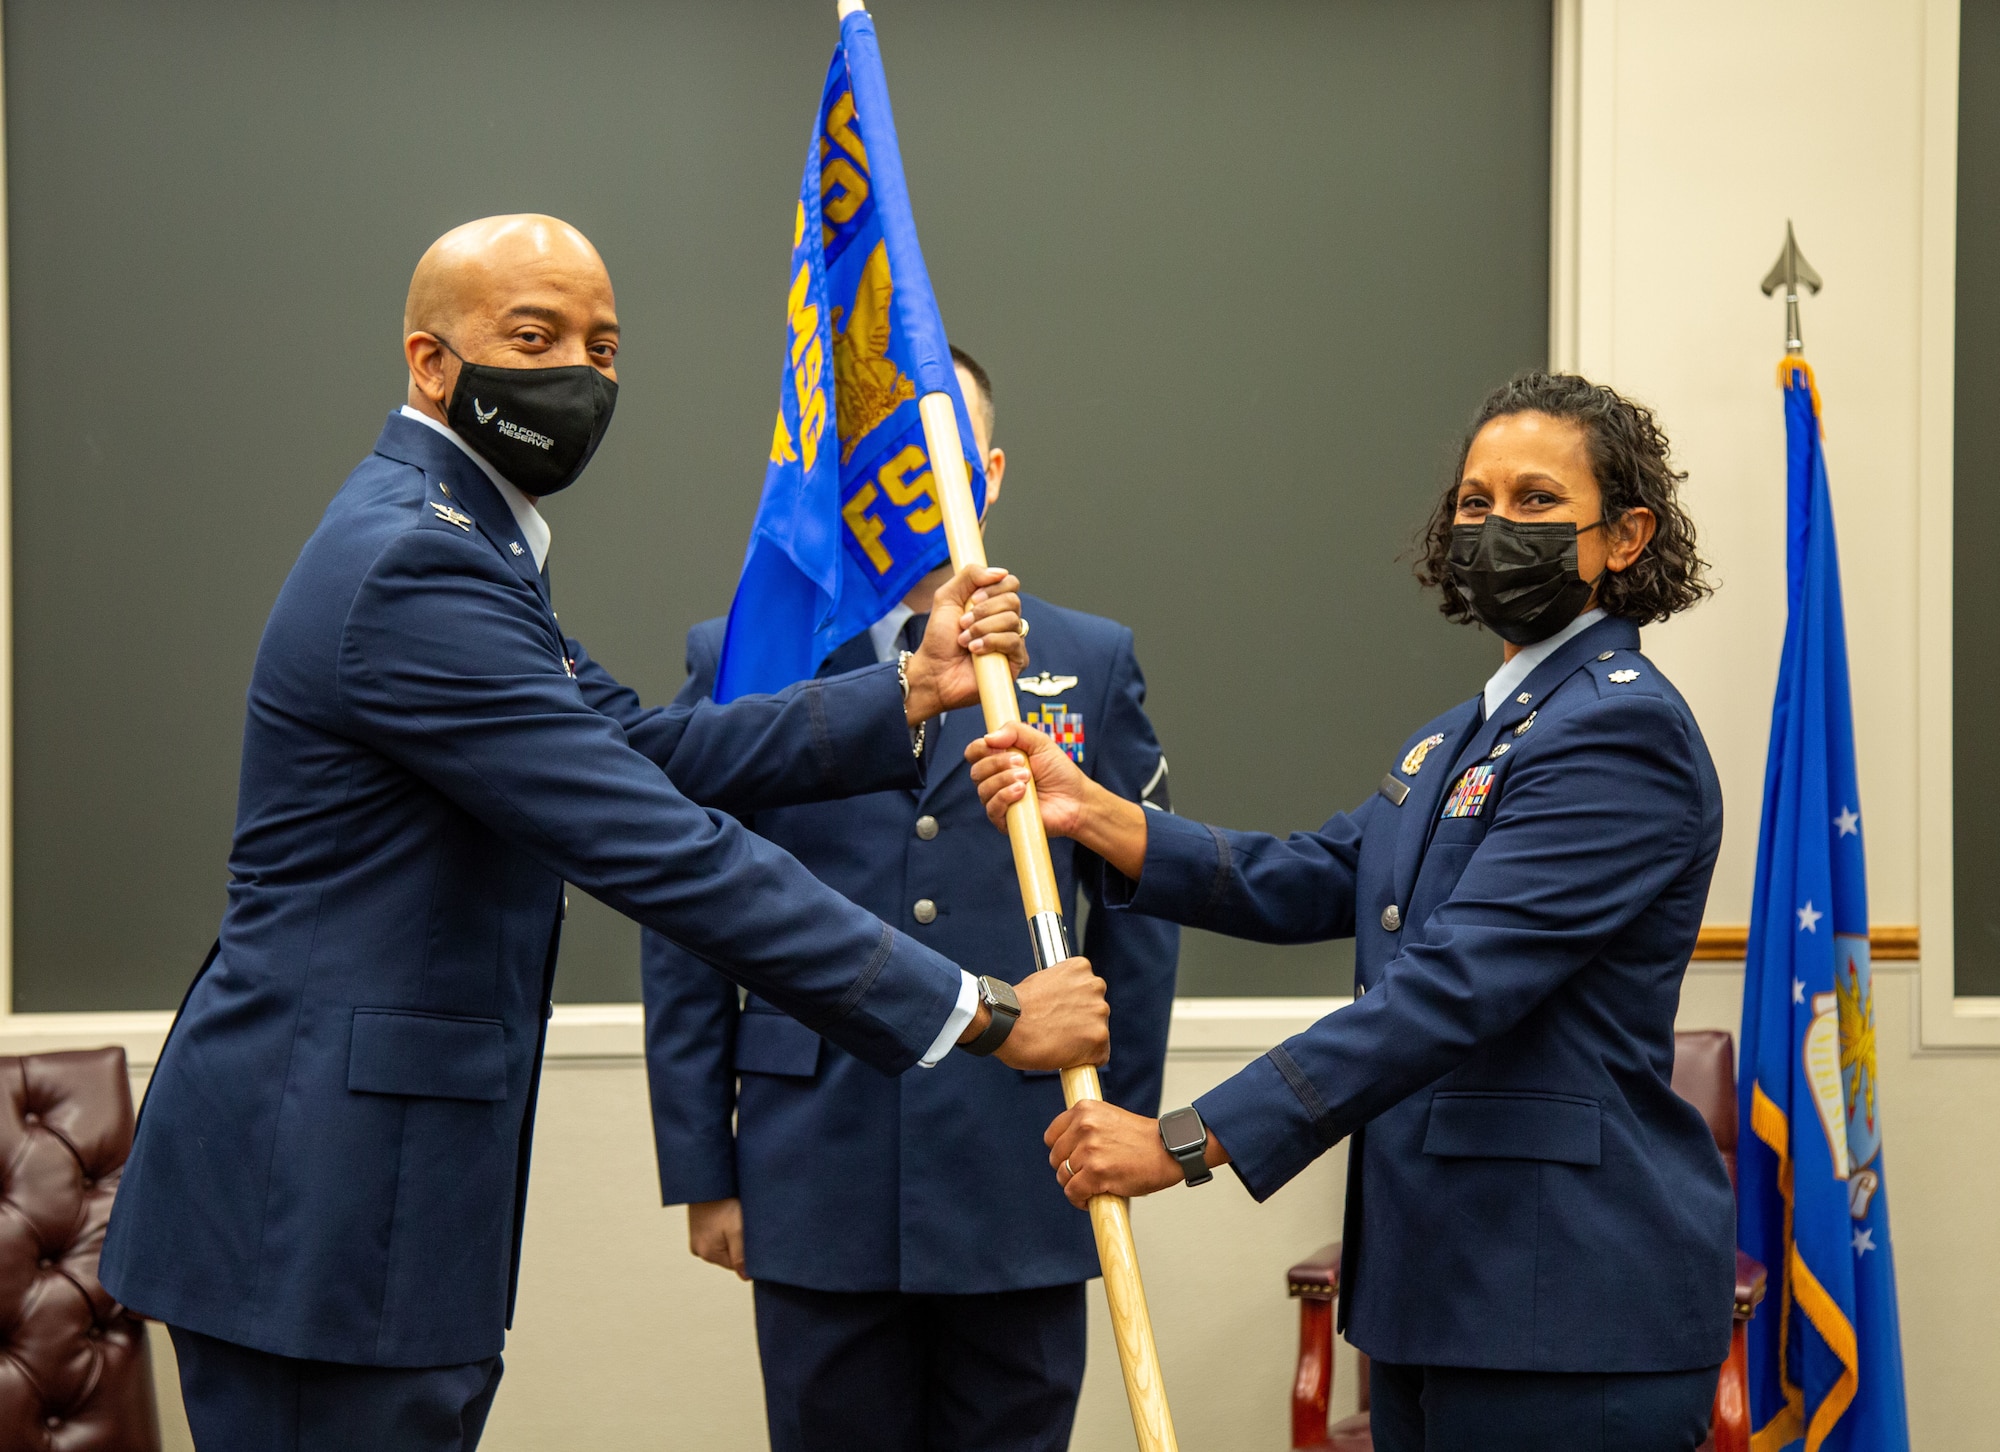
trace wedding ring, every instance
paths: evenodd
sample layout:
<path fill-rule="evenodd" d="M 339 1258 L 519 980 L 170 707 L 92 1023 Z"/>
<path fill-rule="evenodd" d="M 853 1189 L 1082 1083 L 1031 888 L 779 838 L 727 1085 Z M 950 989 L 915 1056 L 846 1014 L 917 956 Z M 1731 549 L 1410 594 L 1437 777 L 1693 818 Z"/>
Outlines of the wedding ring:
<path fill-rule="evenodd" d="M 1065 1178 L 1073 1178 L 1075 1173 L 1067 1157 L 1063 1162 L 1062 1167 L 1065 1173 Z"/>
<path fill-rule="evenodd" d="M 1029 633 L 1031 626 L 1027 619 L 1021 620 L 1020 635 L 1024 640 Z"/>

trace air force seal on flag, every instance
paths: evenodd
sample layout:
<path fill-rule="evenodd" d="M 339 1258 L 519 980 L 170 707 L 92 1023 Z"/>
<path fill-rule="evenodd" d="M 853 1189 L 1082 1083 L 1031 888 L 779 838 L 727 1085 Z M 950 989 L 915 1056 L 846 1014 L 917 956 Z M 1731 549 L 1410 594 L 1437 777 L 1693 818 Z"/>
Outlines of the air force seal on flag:
<path fill-rule="evenodd" d="M 1870 1167 L 1881 1153 L 1882 1141 L 1877 1102 L 1876 1057 L 1869 939 L 1857 934 L 1835 935 L 1835 1012 L 1838 1026 L 1839 1067 L 1845 1122 L 1845 1143 L 1848 1157 L 1850 1216 L 1863 1219 L 1880 1181 L 1878 1172 Z"/>
<path fill-rule="evenodd" d="M 1085 739 L 1084 723 L 1080 714 L 1073 713 L 1062 703 L 1047 703 L 1035 711 L 1028 713 L 1025 723 L 1049 736 L 1080 766 L 1084 763 Z"/>

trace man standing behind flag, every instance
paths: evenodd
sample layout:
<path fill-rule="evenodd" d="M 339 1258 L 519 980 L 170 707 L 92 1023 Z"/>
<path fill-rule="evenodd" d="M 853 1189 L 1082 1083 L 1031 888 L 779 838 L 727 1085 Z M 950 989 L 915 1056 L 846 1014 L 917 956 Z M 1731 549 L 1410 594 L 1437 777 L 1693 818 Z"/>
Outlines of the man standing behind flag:
<path fill-rule="evenodd" d="M 1059 1080 L 957 1055 L 929 1072 L 892 1081 L 753 998 L 740 1006 L 735 987 L 662 937 L 648 933 L 643 954 L 649 1065 L 663 1199 L 689 1205 L 690 1250 L 756 1281 L 756 1319 L 774 1452 L 923 1452 L 923 1448 L 1052 1449 L 1067 1446 L 1085 1363 L 1085 1284 L 1098 1270 L 1091 1228 L 1042 1170 L 1041 1130 L 1064 1106 Z M 746 824 L 799 858 L 825 882 L 947 956 L 1017 981 L 1034 968 L 1008 841 L 991 830 L 961 758 L 984 724 L 975 709 L 939 721 L 938 761 L 926 786 L 755 814 Z M 1128 628 L 1024 597 L 1040 672 L 1019 678 L 1024 717 L 1056 737 L 1095 780 L 1126 799 L 1167 810 L 1167 766 L 1149 721 Z M 1093 911 L 1084 952 L 1105 980 L 1117 1035 L 1103 1085 L 1110 1101 L 1149 1116 L 1158 1110 L 1180 930 L 1156 918 Z M 904 601 L 824 661 L 822 676 L 894 658 L 900 641 L 921 634 L 933 594 L 950 572 L 943 565 L 920 580 Z M 991 383 L 976 361 L 953 349 L 992 507 L 1007 463 L 992 441 Z M 713 619 L 689 632 L 687 708 L 711 693 L 725 622 Z M 1067 913 L 1086 870 L 1068 842 L 1056 843 L 1055 864 Z"/>
<path fill-rule="evenodd" d="M 1745 980 L 1740 1077 L 1739 1241 L 1771 1269 L 1777 1290 L 1748 1328 L 1753 1447 L 1764 1452 L 1804 1445 L 1808 1452 L 1905 1452 L 1908 1442 L 1876 1073 L 1865 870 L 1837 552 L 1814 379 L 1796 351 L 1781 365 L 1788 443 L 1788 618 L 1770 741 Z"/>

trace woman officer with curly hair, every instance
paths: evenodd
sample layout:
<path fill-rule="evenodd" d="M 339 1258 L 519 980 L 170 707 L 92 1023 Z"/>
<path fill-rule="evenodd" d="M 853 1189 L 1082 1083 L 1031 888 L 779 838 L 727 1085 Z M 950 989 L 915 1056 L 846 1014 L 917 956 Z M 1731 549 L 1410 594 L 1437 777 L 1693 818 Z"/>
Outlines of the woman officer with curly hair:
<path fill-rule="evenodd" d="M 1072 1202 L 1201 1182 L 1226 1162 L 1261 1201 L 1343 1137 L 1351 1139 L 1340 1307 L 1347 1339 L 1371 1356 L 1372 1435 L 1381 1452 L 1682 1451 L 1702 1442 L 1731 1324 L 1734 1228 L 1731 1183 L 1703 1118 L 1671 1089 L 1674 1017 L 1721 837 L 1718 779 L 1689 706 L 1639 648 L 1639 627 L 1692 606 L 1709 592 L 1663 434 L 1648 410 L 1578 377 L 1532 373 L 1497 390 L 1481 407 L 1426 536 L 1418 577 L 1440 591 L 1447 618 L 1481 623 L 1502 640 L 1502 662 L 1479 696 L 1412 733 L 1362 806 L 1291 838 L 1208 827 L 1111 797 L 1039 734 L 1013 726 L 973 744 L 974 777 L 996 823 L 1033 775 L 1047 828 L 1089 847 L 1107 864 L 1104 903 L 1243 938 L 1296 943 L 1355 936 L 1357 999 L 1159 1122 L 1095 1102 L 1079 1104 L 1050 1126 L 1051 1161 Z"/>

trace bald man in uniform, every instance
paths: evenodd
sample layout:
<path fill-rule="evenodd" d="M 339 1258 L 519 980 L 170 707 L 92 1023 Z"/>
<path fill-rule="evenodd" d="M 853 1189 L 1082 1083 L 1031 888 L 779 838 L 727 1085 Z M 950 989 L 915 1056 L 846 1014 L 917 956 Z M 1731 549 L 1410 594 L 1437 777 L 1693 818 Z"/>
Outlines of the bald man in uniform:
<path fill-rule="evenodd" d="M 170 1326 L 191 1428 L 201 1451 L 470 1452 L 492 1405 L 517 1276 L 533 1111 L 567 882 L 589 891 L 887 1074 L 930 1064 L 983 1033 L 989 1013 L 964 971 L 845 900 L 729 814 L 919 783 L 928 718 L 976 700 L 970 654 L 998 650 L 1023 665 L 1015 581 L 998 569 L 955 576 L 907 670 L 882 665 L 731 703 L 647 709 L 559 629 L 543 569 L 551 538 L 535 500 L 575 482 L 604 434 L 615 401 L 618 328 L 610 280 L 589 241 L 555 218 L 513 215 L 471 223 L 439 238 L 415 269 L 404 322 L 409 399 L 334 498 L 279 593 L 250 682 L 227 912 L 156 1067 L 102 1253 L 102 1282 L 123 1303 Z M 998 1056 L 1024 1070 L 1103 1060 L 1108 1040 L 1102 985 L 1079 958 L 1020 985 L 1021 1016 Z"/>

